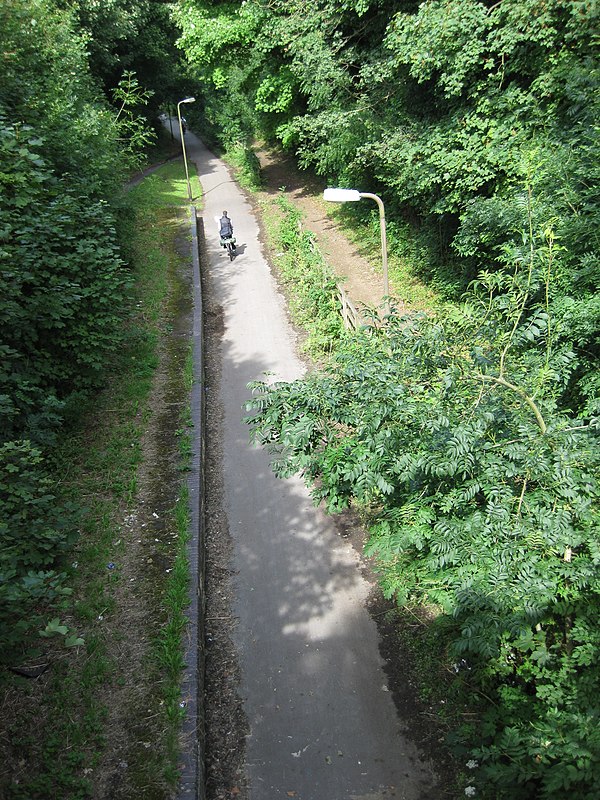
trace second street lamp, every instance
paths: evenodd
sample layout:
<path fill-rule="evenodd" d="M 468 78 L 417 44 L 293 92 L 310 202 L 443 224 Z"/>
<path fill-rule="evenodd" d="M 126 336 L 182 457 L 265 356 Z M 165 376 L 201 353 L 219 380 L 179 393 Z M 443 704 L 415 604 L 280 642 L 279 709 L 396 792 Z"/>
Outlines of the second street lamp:
<path fill-rule="evenodd" d="M 187 104 L 195 102 L 195 97 L 187 97 L 177 103 L 177 108 L 180 136 L 181 140 L 184 164 L 187 186 L 189 203 L 191 203 L 192 199 L 191 188 L 188 169 L 185 145 L 180 106 L 183 103 Z"/>
<path fill-rule="evenodd" d="M 386 226 L 384 204 L 380 197 L 374 194 L 361 192 L 352 189 L 326 188 L 322 197 L 327 201 L 334 202 L 355 202 L 365 198 L 374 200 L 377 204 L 379 208 L 382 257 L 383 276 L 384 290 L 383 295 L 386 299 L 389 295 L 388 265 L 387 252 Z"/>

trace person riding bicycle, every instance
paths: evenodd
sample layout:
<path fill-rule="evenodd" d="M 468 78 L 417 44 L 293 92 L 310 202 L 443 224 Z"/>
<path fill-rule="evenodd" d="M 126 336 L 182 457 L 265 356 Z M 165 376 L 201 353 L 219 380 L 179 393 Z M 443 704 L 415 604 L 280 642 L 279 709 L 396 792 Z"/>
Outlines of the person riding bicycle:
<path fill-rule="evenodd" d="M 227 211 L 223 211 L 223 216 L 219 219 L 220 235 L 221 239 L 227 239 L 233 237 L 233 227 L 230 219 L 227 214 Z"/>
<path fill-rule="evenodd" d="M 236 241 L 234 237 L 231 219 L 227 216 L 227 211 L 224 211 L 222 216 L 219 221 L 220 237 L 220 242 L 222 247 L 227 247 L 232 261 L 236 250 Z"/>
<path fill-rule="evenodd" d="M 226 249 L 232 262 L 236 254 L 236 241 L 233 232 L 233 226 L 231 220 L 228 216 L 225 210 L 222 217 L 219 220 L 220 245 Z"/>

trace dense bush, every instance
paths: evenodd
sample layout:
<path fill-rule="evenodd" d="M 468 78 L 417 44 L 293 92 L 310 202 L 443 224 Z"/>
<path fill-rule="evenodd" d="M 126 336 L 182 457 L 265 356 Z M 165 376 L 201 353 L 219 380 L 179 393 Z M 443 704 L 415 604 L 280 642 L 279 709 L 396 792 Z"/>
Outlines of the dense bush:
<path fill-rule="evenodd" d="M 74 541 L 77 522 L 75 511 L 52 487 L 51 472 L 52 450 L 68 413 L 105 380 L 110 359 L 121 340 L 129 277 L 120 257 L 114 219 L 122 184 L 148 136 L 132 109 L 148 96 L 129 72 L 112 92 L 113 108 L 91 79 L 85 40 L 79 32 L 75 12 L 49 0 L 7 0 L 0 5 L 0 594 L 0 648 L 6 661 L 17 656 L 16 645 L 45 608 L 44 602 L 56 602 L 66 593 L 63 561 Z"/>
<path fill-rule="evenodd" d="M 43 143 L 28 126 L 16 127 L 0 117 L 0 144 L 2 151 L 0 222 L 1 229 L 0 318 L 2 361 L 0 369 L 0 427 L 4 441 L 24 437 L 42 445 L 50 444 L 65 402 L 76 392 L 94 386 L 102 373 L 106 359 L 118 342 L 119 309 L 123 301 L 123 288 L 126 277 L 119 257 L 109 208 L 105 202 L 75 195 L 65 180 L 55 176 L 42 157 Z"/>
<path fill-rule="evenodd" d="M 10 663 L 14 657 L 15 649 L 37 621 L 36 604 L 52 602 L 68 595 L 69 591 L 64 585 L 65 575 L 55 572 L 54 566 L 59 556 L 66 553 L 74 541 L 74 508 L 65 504 L 58 504 L 52 489 L 52 483 L 40 469 L 43 459 L 40 451 L 32 447 L 29 441 L 7 442 L 0 449 L 0 505 L 2 512 L 0 523 L 0 540 L 2 547 L 0 564 L 0 662 Z"/>

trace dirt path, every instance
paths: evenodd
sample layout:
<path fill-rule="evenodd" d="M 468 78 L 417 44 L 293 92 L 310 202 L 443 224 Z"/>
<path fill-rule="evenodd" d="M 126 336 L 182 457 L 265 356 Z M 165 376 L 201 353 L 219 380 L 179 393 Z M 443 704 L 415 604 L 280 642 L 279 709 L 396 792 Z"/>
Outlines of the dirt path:
<path fill-rule="evenodd" d="M 262 148 L 257 151 L 264 183 L 262 195 L 273 198 L 285 186 L 286 195 L 303 214 L 305 227 L 314 234 L 319 249 L 341 282 L 355 305 L 377 307 L 381 303 L 383 284 L 379 255 L 373 264 L 363 256 L 355 244 L 349 241 L 336 224 L 327 214 L 329 204 L 322 199 L 324 185 L 307 173 L 300 172 L 291 157 Z"/>

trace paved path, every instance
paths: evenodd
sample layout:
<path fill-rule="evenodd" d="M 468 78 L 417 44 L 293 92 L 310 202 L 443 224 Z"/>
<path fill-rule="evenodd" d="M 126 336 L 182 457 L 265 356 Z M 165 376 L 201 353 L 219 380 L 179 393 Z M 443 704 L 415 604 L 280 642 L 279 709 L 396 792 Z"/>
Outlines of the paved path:
<path fill-rule="evenodd" d="M 350 545 L 338 536 L 331 520 L 315 509 L 300 479 L 278 480 L 272 474 L 267 453 L 248 444 L 248 429 L 242 422 L 244 401 L 249 397 L 247 383 L 268 371 L 284 381 L 300 377 L 303 371 L 286 314 L 284 302 L 261 249 L 257 218 L 225 167 L 192 133 L 185 135 L 189 161 L 196 166 L 203 187 L 204 219 L 211 284 L 224 313 L 220 399 L 223 407 L 225 508 L 234 545 L 234 612 L 239 620 L 235 635 L 242 676 L 240 689 L 249 723 L 246 758 L 251 800 L 269 800 L 292 797 L 298 800 L 378 800 L 382 798 L 435 799 L 435 777 L 403 733 L 407 722 L 398 718 L 381 665 L 376 628 L 364 605 L 370 586 L 362 579 L 357 557 Z M 225 208 L 233 221 L 239 254 L 232 265 L 219 245 L 215 220 Z"/>

